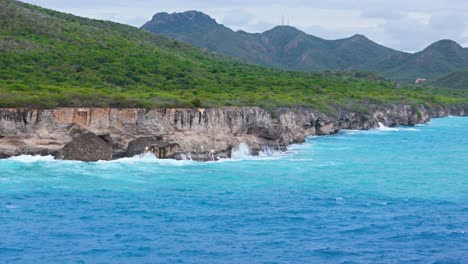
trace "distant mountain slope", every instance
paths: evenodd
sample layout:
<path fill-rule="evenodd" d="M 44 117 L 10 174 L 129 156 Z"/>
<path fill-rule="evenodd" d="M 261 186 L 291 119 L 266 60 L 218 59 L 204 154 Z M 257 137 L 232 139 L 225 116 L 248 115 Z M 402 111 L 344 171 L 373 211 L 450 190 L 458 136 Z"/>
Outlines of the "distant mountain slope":
<path fill-rule="evenodd" d="M 429 84 L 433 86 L 440 87 L 452 88 L 459 89 L 463 89 L 468 90 L 468 69 L 465 69 L 460 71 L 454 72 L 449 74 L 438 78 L 428 83 Z"/>
<path fill-rule="evenodd" d="M 450 40 L 442 40 L 432 44 L 422 51 L 415 53 L 395 68 L 385 71 L 384 74 L 388 77 L 395 79 L 401 79 L 410 81 L 415 79 L 413 77 L 421 77 L 429 79 L 434 79 L 440 76 L 468 67 L 468 51 L 455 42 Z"/>
<path fill-rule="evenodd" d="M 412 82 L 417 78 L 433 78 L 468 66 L 468 51 L 453 41 L 445 40 L 437 42 L 420 52 L 413 54 L 397 51 L 378 44 L 361 35 L 356 35 L 349 38 L 334 40 L 325 40 L 305 33 L 295 28 L 287 26 L 278 26 L 261 34 L 252 34 L 241 31 L 236 32 L 218 23 L 206 14 L 196 11 L 190 11 L 182 13 L 157 13 L 152 20 L 143 25 L 142 28 L 152 32 L 157 33 L 217 52 L 242 59 L 250 63 L 291 70 L 309 71 L 332 70 L 345 70 L 356 69 L 377 71 L 387 77 L 397 81 Z"/>
<path fill-rule="evenodd" d="M 251 63 L 293 70 L 314 70 L 312 71 L 331 69 L 366 69 L 382 60 L 394 57 L 404 57 L 408 54 L 393 50 L 379 45 L 360 35 L 338 40 L 327 40 L 309 35 L 293 27 L 287 26 L 279 26 L 260 34 L 251 34 L 241 31 L 236 32 L 218 23 L 206 14 L 196 11 L 187 11 L 189 12 L 171 14 L 163 13 L 156 14 L 151 21 L 148 22 L 141 28 L 196 45 L 216 52 L 243 59 Z"/>

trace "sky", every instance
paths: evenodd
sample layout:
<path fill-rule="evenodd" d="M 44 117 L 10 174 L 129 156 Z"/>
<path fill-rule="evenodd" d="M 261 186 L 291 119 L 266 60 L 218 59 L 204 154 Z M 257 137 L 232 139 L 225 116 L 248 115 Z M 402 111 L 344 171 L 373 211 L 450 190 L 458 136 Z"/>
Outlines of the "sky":
<path fill-rule="evenodd" d="M 135 0 L 131 1 L 117 0 L 81 0 L 77 1 L 55 0 L 24 0 L 22 1 L 81 16 L 118 22 L 139 27 L 152 18 L 155 13 L 162 12 L 181 12 L 191 10 L 201 11 L 216 19 L 220 23 L 235 30 L 243 30 L 249 32 L 262 32 L 282 23 L 283 16 L 286 23 L 310 34 L 327 39 L 336 39 L 349 37 L 355 34 L 361 34 L 378 43 L 394 49 L 410 52 L 420 51 L 433 42 L 443 39 L 451 39 L 468 48 L 468 0 L 326 0 L 286 0 L 282 1 L 270 0 L 200 0 Z"/>

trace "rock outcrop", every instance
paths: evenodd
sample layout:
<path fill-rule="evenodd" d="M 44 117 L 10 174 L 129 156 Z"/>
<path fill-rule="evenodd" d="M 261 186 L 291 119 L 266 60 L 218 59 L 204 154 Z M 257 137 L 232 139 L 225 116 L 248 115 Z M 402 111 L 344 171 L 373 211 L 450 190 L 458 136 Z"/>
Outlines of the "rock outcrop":
<path fill-rule="evenodd" d="M 75 138 L 67 144 L 57 153 L 56 158 L 60 159 L 69 160 L 92 161 L 107 160 L 111 160 L 113 155 L 112 148 L 105 140 L 92 133 L 86 133 Z"/>
<path fill-rule="evenodd" d="M 392 105 L 384 107 L 380 106 L 368 107 L 368 112 L 362 113 L 340 110 L 337 116 L 331 117 L 312 109 L 302 108 L 279 108 L 272 112 L 256 107 L 231 107 L 204 109 L 128 109 L 102 108 L 61 108 L 45 110 L 39 109 L 0 109 L 0 158 L 23 154 L 55 155 L 60 158 L 87 160 L 107 159 L 136 155 L 150 150 L 162 158 L 191 158 L 197 160 L 213 160 L 230 157 L 231 149 L 243 142 L 247 143 L 254 154 L 264 148 L 284 150 L 289 144 L 303 142 L 306 137 L 312 135 L 328 135 L 336 133 L 341 129 L 369 129 L 378 127 L 379 121 L 387 126 L 410 125 L 427 122 L 432 116 L 463 115 L 468 112 L 463 108 L 439 108 L 433 109 L 422 106 Z M 103 152 L 94 153 L 87 149 L 88 142 L 95 142 Z"/>
<path fill-rule="evenodd" d="M 128 157 L 132 157 L 136 155 L 142 154 L 149 151 L 149 147 L 152 146 L 156 145 L 161 143 L 161 137 L 140 137 L 136 139 L 129 142 L 128 145 L 126 153 L 127 158 Z"/>
<path fill-rule="evenodd" d="M 176 158 L 180 158 L 177 156 L 179 149 L 180 146 L 176 143 L 165 143 L 163 144 L 152 145 L 148 147 L 147 146 L 148 152 L 149 151 L 154 154 L 154 156 L 160 159 Z"/>

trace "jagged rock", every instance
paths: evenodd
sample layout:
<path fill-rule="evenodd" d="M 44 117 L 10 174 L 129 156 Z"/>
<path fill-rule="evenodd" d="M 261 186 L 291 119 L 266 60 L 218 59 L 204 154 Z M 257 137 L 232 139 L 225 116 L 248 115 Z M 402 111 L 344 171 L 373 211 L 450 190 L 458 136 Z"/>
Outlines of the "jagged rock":
<path fill-rule="evenodd" d="M 161 137 L 141 137 L 136 139 L 129 142 L 127 149 L 126 156 L 129 157 L 133 157 L 133 156 L 141 154 L 147 151 L 150 146 L 159 144 L 161 141 Z"/>
<path fill-rule="evenodd" d="M 340 129 L 369 129 L 378 127 L 378 121 L 387 126 L 398 125 L 410 125 L 427 122 L 431 116 L 464 115 L 468 112 L 468 106 L 450 107 L 399 105 L 365 105 L 366 113 L 340 109 L 338 116 L 328 116 L 315 110 L 306 108 L 280 108 L 270 111 L 255 107 L 187 108 L 170 108 L 150 109 L 130 108 L 126 109 L 108 108 L 5 109 L 0 109 L 0 150 L 2 156 L 10 156 L 31 153 L 55 153 L 87 131 L 103 136 L 98 141 L 104 144 L 106 150 L 111 146 L 114 153 L 110 155 L 106 152 L 105 159 L 114 158 L 141 153 L 146 146 L 153 145 L 160 146 L 167 143 L 177 143 L 179 147 L 175 154 L 171 154 L 174 150 L 166 151 L 165 157 L 174 156 L 176 159 L 193 152 L 192 159 L 213 160 L 212 156 L 225 157 L 232 146 L 237 146 L 242 142 L 247 143 L 252 150 L 260 150 L 264 145 L 283 146 L 304 141 L 305 137 L 312 135 L 326 135 L 335 133 Z M 155 140 L 137 139 L 154 136 L 162 137 Z M 84 157 L 71 153 L 74 159 L 83 159 Z"/>
<path fill-rule="evenodd" d="M 154 145 L 147 147 L 147 151 L 149 151 L 154 154 L 157 158 L 162 159 L 174 158 L 178 151 L 180 146 L 178 144 L 174 143 L 162 143 L 164 144 Z"/>
<path fill-rule="evenodd" d="M 187 153 L 181 152 L 175 154 L 174 158 L 179 159 L 189 159 L 197 161 L 201 161 L 205 162 L 212 161 L 218 161 L 218 160 L 231 158 L 232 150 L 233 149 L 230 145 L 226 150 L 218 151 L 213 150 L 201 152 L 191 152 Z"/>
<path fill-rule="evenodd" d="M 163 142 L 161 137 L 141 137 L 129 142 L 127 150 L 127 156 L 130 157 L 148 152 L 153 153 L 156 157 L 161 159 L 174 158 L 179 158 L 177 155 L 180 148 L 179 144 L 173 143 Z"/>
<path fill-rule="evenodd" d="M 339 130 L 339 129 L 335 127 L 335 122 L 322 120 L 321 118 L 320 118 L 316 120 L 315 127 L 316 135 L 329 135 L 337 133 Z"/>
<path fill-rule="evenodd" d="M 87 133 L 77 137 L 63 147 L 57 154 L 56 158 L 61 159 L 68 160 L 91 161 L 108 160 L 112 160 L 112 147 L 104 140 L 98 136 L 92 133 Z"/>
<path fill-rule="evenodd" d="M 276 129 L 272 127 L 263 124 L 259 124 L 253 123 L 247 126 L 247 134 L 255 135 L 255 136 L 269 140 L 276 140 L 280 138 L 280 133 L 279 129 Z"/>

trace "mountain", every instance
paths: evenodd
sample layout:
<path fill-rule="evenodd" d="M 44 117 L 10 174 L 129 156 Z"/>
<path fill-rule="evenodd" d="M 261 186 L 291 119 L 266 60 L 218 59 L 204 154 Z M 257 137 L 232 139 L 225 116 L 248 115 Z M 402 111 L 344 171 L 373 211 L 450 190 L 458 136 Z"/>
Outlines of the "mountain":
<path fill-rule="evenodd" d="M 290 72 L 242 63 L 238 60 L 204 51 L 199 48 L 133 27 L 111 22 L 84 18 L 47 9 L 13 0 L 0 0 L 0 108 L 10 107 L 43 108 L 66 107 L 200 107 L 239 106 L 259 106 L 271 109 L 280 106 L 301 106 L 310 107 L 329 113 L 341 108 L 365 111 L 365 105 L 397 103 L 440 105 L 450 103 L 466 103 L 468 96 L 452 96 L 449 90 L 426 89 L 416 92 L 414 87 L 399 86 L 392 82 L 383 80 L 374 74 L 363 72 L 332 72 L 326 73 Z M 298 31 L 283 27 L 267 33 L 270 39 L 276 42 L 285 41 L 275 31 L 285 30 L 299 39 L 315 40 Z M 205 16 L 199 23 L 180 24 L 181 29 L 191 26 L 193 30 L 202 30 L 214 22 Z M 188 20 L 198 18 L 199 12 L 189 16 L 183 15 Z"/>
<path fill-rule="evenodd" d="M 236 32 L 218 23 L 207 15 L 197 11 L 190 11 L 182 13 L 157 13 L 150 21 L 143 25 L 142 29 L 157 33 L 204 48 L 208 50 L 238 58 L 250 63 L 289 70 L 310 71 L 333 70 L 374 70 L 395 81 L 412 82 L 417 78 L 433 78 L 468 66 L 468 51 L 455 42 L 447 40 L 436 42 L 420 52 L 412 54 L 391 49 L 378 44 L 361 35 L 355 35 L 349 38 L 334 40 L 327 40 L 307 34 L 293 27 L 287 26 L 279 26 L 259 34 L 252 34 L 241 31 Z"/>
<path fill-rule="evenodd" d="M 243 31 L 234 31 L 218 23 L 206 14 L 196 11 L 187 11 L 189 12 L 171 14 L 163 13 L 156 14 L 153 19 L 141 27 L 143 29 L 170 37 L 220 53 L 245 60 L 250 63 L 292 70 L 313 71 L 332 69 L 366 69 L 384 59 L 395 57 L 405 56 L 405 54 L 382 46 L 373 42 L 360 34 L 349 38 L 337 40 L 327 40 L 309 35 L 293 27 L 287 26 L 279 26 L 260 34 L 250 34 Z"/>
<path fill-rule="evenodd" d="M 468 68 L 468 49 L 464 48 L 454 41 L 448 40 L 441 40 L 429 46 L 422 51 L 415 53 L 396 67 L 385 72 L 386 76 L 396 79 L 413 80 L 415 76 L 430 79 L 435 79 L 440 76 L 466 68 Z"/>
<path fill-rule="evenodd" d="M 437 87 L 442 87 L 458 89 L 463 89 L 468 90 L 468 69 L 464 69 L 464 70 L 454 72 L 444 76 L 438 78 L 428 83 L 431 85 Z"/>

